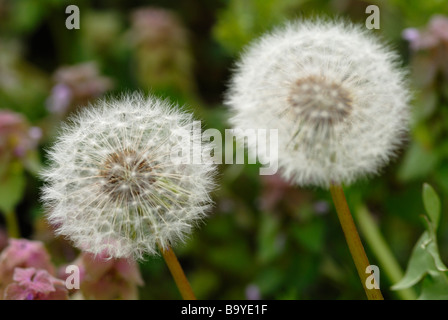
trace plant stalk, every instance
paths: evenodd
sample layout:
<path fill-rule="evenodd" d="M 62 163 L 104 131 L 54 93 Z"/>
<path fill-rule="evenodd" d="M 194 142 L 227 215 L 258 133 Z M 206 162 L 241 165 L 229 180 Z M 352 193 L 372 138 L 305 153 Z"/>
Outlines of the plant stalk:
<path fill-rule="evenodd" d="M 351 214 L 346 199 L 343 189 L 341 185 L 331 184 L 330 190 L 337 213 L 341 225 L 351 254 L 353 259 L 359 276 L 361 280 L 362 285 L 369 300 L 382 300 L 384 299 L 381 293 L 380 289 L 372 288 L 371 289 L 367 288 L 367 278 L 371 275 L 365 271 L 370 265 Z"/>
<path fill-rule="evenodd" d="M 165 249 L 159 245 L 159 248 L 172 275 L 176 284 L 181 295 L 184 300 L 196 300 L 195 296 L 192 289 L 178 260 L 172 249 L 169 246 Z"/>
<path fill-rule="evenodd" d="M 14 211 L 12 211 L 4 213 L 8 237 L 13 238 L 20 238 L 19 224 L 17 218 L 16 214 Z"/>

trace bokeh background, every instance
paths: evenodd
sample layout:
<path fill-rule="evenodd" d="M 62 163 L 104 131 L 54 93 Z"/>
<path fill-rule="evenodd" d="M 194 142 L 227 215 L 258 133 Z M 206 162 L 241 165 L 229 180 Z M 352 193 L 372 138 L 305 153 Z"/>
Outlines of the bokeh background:
<path fill-rule="evenodd" d="M 379 1 L 331 0 L 238 0 L 76 1 L 80 11 L 80 30 L 67 30 L 65 9 L 71 2 L 59 0 L 0 0 L 0 213 L 0 251 L 8 245 L 7 224 L 11 230 L 16 215 L 21 238 L 43 241 L 56 268 L 74 261 L 80 253 L 66 241 L 55 237 L 44 217 L 45 213 L 39 201 L 40 180 L 37 173 L 45 164 L 45 148 L 49 147 L 61 122 L 76 110 L 99 98 L 137 90 L 167 98 L 182 105 L 201 119 L 204 128 L 228 129 L 228 110 L 222 103 L 233 65 L 246 44 L 271 28 L 290 19 L 320 15 L 343 17 L 361 24 L 365 24 L 367 5 L 374 4 L 380 8 L 380 30 L 371 30 L 389 43 L 402 57 L 403 67 L 410 69 L 409 80 L 414 94 L 412 131 L 398 158 L 376 178 L 358 183 L 345 190 L 357 223 L 363 224 L 366 212 L 380 234 L 368 242 L 362 229 L 361 233 L 371 263 L 379 266 L 381 271 L 381 288 L 386 299 L 400 299 L 419 295 L 423 285 L 420 281 L 409 292 L 400 294 L 390 288 L 396 281 L 390 276 L 374 248 L 379 242 L 384 241 L 401 269 L 405 271 L 415 244 L 426 228 L 421 218 L 425 213 L 422 197 L 422 183 L 430 183 L 439 196 L 443 207 L 437 233 L 438 248 L 442 261 L 448 262 L 448 2 L 444 0 L 401 0 Z M 184 244 L 174 248 L 199 299 L 364 299 L 364 294 L 328 192 L 320 189 L 305 189 L 292 186 L 278 176 L 258 176 L 259 165 L 219 165 L 219 186 L 213 195 L 216 204 L 212 213 Z M 144 284 L 138 287 L 139 299 L 176 299 L 180 297 L 163 259 L 149 256 L 139 267 Z M 102 279 L 105 283 L 125 281 L 115 272 Z M 448 293 L 448 286 L 441 285 L 440 294 Z M 115 298 L 99 295 L 92 298 Z"/>

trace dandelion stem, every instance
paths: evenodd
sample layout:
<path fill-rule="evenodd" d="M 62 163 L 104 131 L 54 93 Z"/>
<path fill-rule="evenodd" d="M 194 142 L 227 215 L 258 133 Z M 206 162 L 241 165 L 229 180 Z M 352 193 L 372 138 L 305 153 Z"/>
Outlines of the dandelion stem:
<path fill-rule="evenodd" d="M 341 185 L 332 184 L 330 187 L 330 191 L 335 205 L 338 217 L 340 222 L 350 251 L 367 297 L 370 300 L 384 300 L 380 290 L 375 288 L 369 289 L 367 288 L 366 283 L 367 278 L 371 274 L 366 273 L 366 269 L 370 264 L 361 241 L 356 227 L 349 209 L 343 189 Z"/>
<path fill-rule="evenodd" d="M 372 251 L 386 275 L 392 283 L 396 283 L 402 279 L 403 275 L 403 271 L 381 233 L 376 223 L 365 205 L 360 204 L 355 209 L 354 214 L 359 226 L 361 234 Z M 408 300 L 416 300 L 416 294 L 412 288 L 407 288 L 407 289 L 395 291 L 396 293 L 401 299 Z"/>
<path fill-rule="evenodd" d="M 178 288 L 184 300 L 196 300 L 196 298 L 181 266 L 177 258 L 172 249 L 169 246 L 165 249 L 159 245 L 159 247 L 171 273 Z"/>
<path fill-rule="evenodd" d="M 13 211 L 9 211 L 11 212 L 6 212 L 4 216 L 5 216 L 6 224 L 8 235 L 11 238 L 20 238 L 19 224 L 18 223 L 16 213 Z"/>

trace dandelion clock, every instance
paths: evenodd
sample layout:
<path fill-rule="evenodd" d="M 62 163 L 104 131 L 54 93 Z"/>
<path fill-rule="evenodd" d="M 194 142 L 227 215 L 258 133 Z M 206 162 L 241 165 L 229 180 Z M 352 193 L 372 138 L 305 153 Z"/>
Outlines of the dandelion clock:
<path fill-rule="evenodd" d="M 66 236 L 80 249 L 95 254 L 108 253 L 111 258 L 130 257 L 141 259 L 146 254 L 154 254 L 160 249 L 175 279 L 184 298 L 195 298 L 170 246 L 185 239 L 195 225 L 205 217 L 212 203 L 209 194 L 213 187 L 214 166 L 210 163 L 193 164 L 173 160 L 172 153 L 188 142 L 201 142 L 192 128 L 192 115 L 181 112 L 166 101 L 136 94 L 109 101 L 101 101 L 84 109 L 65 124 L 56 142 L 49 152 L 49 167 L 41 174 L 45 181 L 42 198 L 48 213 L 48 220 L 57 227 L 58 234 Z"/>
<path fill-rule="evenodd" d="M 248 47 L 237 64 L 227 95 L 226 101 L 233 113 L 231 121 L 234 127 L 244 129 L 278 129 L 278 162 L 281 174 L 295 185 L 330 188 L 347 241 L 368 297 L 372 299 L 382 298 L 379 290 L 368 290 L 365 286 L 365 269 L 369 264 L 349 211 L 341 185 L 348 185 L 362 178 L 377 174 L 395 155 L 407 134 L 409 119 L 409 95 L 404 79 L 404 73 L 399 69 L 398 56 L 362 26 L 357 26 L 345 21 L 333 21 L 316 19 L 309 21 L 296 21 L 263 36 Z M 267 152 L 258 146 L 260 157 Z M 249 143 L 248 148 L 258 147 Z"/>

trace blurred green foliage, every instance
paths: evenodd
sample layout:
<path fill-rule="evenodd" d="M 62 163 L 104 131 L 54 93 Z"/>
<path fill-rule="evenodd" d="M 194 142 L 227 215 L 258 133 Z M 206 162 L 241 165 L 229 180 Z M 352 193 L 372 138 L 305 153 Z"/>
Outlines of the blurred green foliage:
<path fill-rule="evenodd" d="M 259 36 L 273 26 L 283 22 L 286 17 L 291 17 L 291 14 L 297 14 L 301 4 L 306 1 L 288 0 L 272 0 L 260 1 L 246 0 L 242 1 L 234 0 L 230 0 L 226 8 L 218 13 L 218 20 L 213 29 L 214 37 L 231 53 L 236 54 L 255 37 Z"/>
<path fill-rule="evenodd" d="M 438 261 L 448 263 L 448 208 L 442 205 L 438 215 L 433 194 L 425 192 L 425 206 L 421 199 L 421 187 L 426 181 L 439 193 L 440 203 L 448 203 L 448 79 L 437 76 L 424 82 L 428 64 L 419 63 L 401 36 L 403 29 L 410 27 L 423 28 L 434 14 L 448 14 L 448 7 L 444 0 L 414 1 L 297 0 L 159 1 L 79 1 L 81 16 L 81 30 L 65 29 L 65 8 L 68 2 L 56 0 L 0 0 L 0 109 L 9 109 L 23 114 L 33 125 L 40 126 L 44 133 L 39 150 L 40 159 L 45 160 L 45 150 L 54 138 L 54 130 L 64 117 L 56 116 L 48 110 L 48 100 L 56 83 L 54 73 L 58 68 L 93 61 L 99 68 L 101 75 L 112 79 L 114 87 L 105 94 L 114 95 L 133 90 L 151 91 L 158 95 L 184 104 L 202 120 L 205 128 L 228 129 L 228 113 L 222 101 L 233 63 L 246 44 L 274 26 L 292 18 L 317 15 L 338 16 L 362 23 L 366 19 L 365 8 L 370 4 L 379 5 L 381 12 L 381 30 L 374 30 L 393 45 L 403 58 L 403 66 L 412 68 L 409 79 L 415 93 L 414 108 L 415 119 L 409 141 L 395 162 L 385 169 L 382 175 L 369 181 L 362 181 L 347 189 L 347 197 L 366 204 L 400 265 L 412 271 L 415 259 L 428 254 L 429 246 L 420 250 L 418 244 L 430 241 L 438 246 Z M 268 178 L 259 176 L 257 165 L 220 165 L 219 189 L 213 195 L 216 205 L 211 214 L 184 245 L 175 249 L 199 299 L 242 299 L 259 297 L 269 299 L 364 299 L 364 294 L 328 193 L 322 190 L 307 190 L 291 186 L 276 176 Z M 23 237 L 44 239 L 52 252 L 54 261 L 67 261 L 60 246 L 42 223 L 44 212 L 38 201 L 40 181 L 33 170 L 28 170 L 24 164 L 8 165 L 1 163 L 0 210 L 6 211 L 15 206 Z M 178 292 L 161 257 L 149 257 L 140 265 L 146 285 L 140 289 L 141 299 L 168 299 L 179 298 Z M 141 39 L 135 44 L 136 28 L 132 16 L 134 11 L 147 6 L 166 10 L 178 18 L 173 32 Z M 427 271 L 430 275 L 423 278 L 421 274 L 405 285 L 415 284 L 421 298 L 433 297 L 428 292 L 440 291 L 440 296 L 447 293 L 442 273 Z M 389 278 L 381 277 L 381 286 L 385 298 L 397 298 Z M 422 226 L 419 216 L 426 211 L 426 225 Z M 372 264 L 376 264 L 376 259 L 365 245 Z M 165 21 L 161 20 L 160 30 L 165 30 Z M 182 46 L 177 44 L 179 33 L 180 29 Z M 429 58 L 424 61 L 430 65 L 434 61 Z"/>
<path fill-rule="evenodd" d="M 414 248 L 405 274 L 402 280 L 392 287 L 396 290 L 408 288 L 423 280 L 419 299 L 442 300 L 448 299 L 448 278 L 447 273 L 448 269 L 443 263 L 439 253 L 436 233 L 439 224 L 441 203 L 438 196 L 430 185 L 426 184 L 423 187 L 423 201 L 427 215 L 422 218 L 425 225 L 426 230 L 417 242 Z"/>

